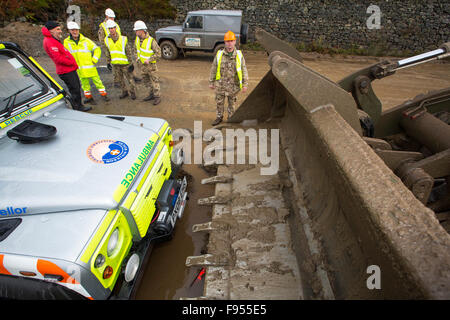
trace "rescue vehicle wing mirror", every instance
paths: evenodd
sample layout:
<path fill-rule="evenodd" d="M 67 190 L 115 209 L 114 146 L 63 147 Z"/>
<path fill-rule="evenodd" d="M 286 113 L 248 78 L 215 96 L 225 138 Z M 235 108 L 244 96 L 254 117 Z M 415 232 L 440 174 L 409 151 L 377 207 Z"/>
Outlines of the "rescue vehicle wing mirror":
<path fill-rule="evenodd" d="M 12 139 L 25 144 L 30 144 L 39 142 L 50 138 L 55 135 L 57 131 L 56 127 L 49 125 L 44 124 L 30 120 L 24 120 L 23 122 L 7 132 L 7 136 Z"/>

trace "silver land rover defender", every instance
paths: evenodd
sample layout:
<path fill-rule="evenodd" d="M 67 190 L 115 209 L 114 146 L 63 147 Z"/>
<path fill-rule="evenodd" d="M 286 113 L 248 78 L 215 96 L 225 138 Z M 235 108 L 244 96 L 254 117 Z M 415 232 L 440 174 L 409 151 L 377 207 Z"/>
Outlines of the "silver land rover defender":
<path fill-rule="evenodd" d="M 224 42 L 223 38 L 225 33 L 230 30 L 236 34 L 237 40 L 237 44 L 244 44 L 247 42 L 248 30 L 248 24 L 242 23 L 242 10 L 202 10 L 198 11 L 189 11 L 186 18 L 182 26 L 172 26 L 156 30 L 156 39 L 161 48 L 163 58 L 170 60 L 176 59 L 181 52 L 192 51 L 197 51 L 216 52 L 224 48 Z"/>
<path fill-rule="evenodd" d="M 61 86 L 30 56 L 13 43 L 0 42 L 0 184 L 0 298 L 15 299 L 71 299 L 75 298 L 96 299 L 129 298 L 135 290 L 145 261 L 154 242 L 171 238 L 175 223 L 182 215 L 187 200 L 186 179 L 174 176 L 184 160 L 181 153 L 172 154 L 173 146 L 171 129 L 165 119 L 87 114 L 69 108 L 67 95 Z"/>

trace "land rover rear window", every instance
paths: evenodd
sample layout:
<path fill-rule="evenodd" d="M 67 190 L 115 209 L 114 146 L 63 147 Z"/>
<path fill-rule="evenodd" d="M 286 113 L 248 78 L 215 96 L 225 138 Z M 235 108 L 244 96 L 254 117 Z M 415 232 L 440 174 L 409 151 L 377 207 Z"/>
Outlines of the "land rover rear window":
<path fill-rule="evenodd" d="M 219 32 L 224 34 L 226 31 L 231 30 L 237 35 L 240 33 L 241 23 L 241 16 L 210 15 L 205 17 L 204 28 L 209 32 Z"/>
<path fill-rule="evenodd" d="M 33 72 L 16 57 L 8 52 L 0 52 L 0 120 L 2 119 L 9 118 L 15 109 L 27 102 L 33 100 L 47 91 L 43 84 L 34 76 Z"/>

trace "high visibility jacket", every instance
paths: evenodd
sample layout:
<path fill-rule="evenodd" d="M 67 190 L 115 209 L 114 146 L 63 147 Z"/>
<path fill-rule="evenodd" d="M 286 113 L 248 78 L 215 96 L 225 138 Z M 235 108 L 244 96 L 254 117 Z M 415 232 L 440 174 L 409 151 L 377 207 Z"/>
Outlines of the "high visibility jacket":
<path fill-rule="evenodd" d="M 240 88 L 242 91 L 242 81 L 243 77 L 242 72 L 242 58 L 243 56 L 241 51 L 237 49 L 236 60 L 236 71 L 238 76 Z M 223 54 L 223 50 L 219 50 L 217 53 L 217 63 L 216 80 L 219 80 L 221 77 L 220 71 L 222 58 Z"/>
<path fill-rule="evenodd" d="M 98 73 L 95 65 L 100 58 L 101 54 L 101 48 L 98 46 L 91 40 L 87 38 L 80 34 L 78 44 L 68 36 L 64 41 L 64 47 L 72 54 L 76 61 L 79 67 L 78 72 L 80 78 L 86 78 L 98 76 Z"/>
<path fill-rule="evenodd" d="M 105 39 L 105 44 L 109 51 L 111 56 L 111 63 L 114 64 L 129 64 L 128 58 L 127 58 L 126 54 L 126 50 L 125 50 L 127 43 L 128 40 L 126 36 L 119 36 L 118 40 L 115 43 L 108 35 Z"/>
<path fill-rule="evenodd" d="M 140 37 L 136 37 L 135 41 L 135 45 L 137 50 L 137 56 L 143 64 L 148 59 L 152 56 L 154 55 L 154 51 L 151 49 L 153 40 L 155 40 L 150 36 L 140 42 Z M 151 61 L 151 63 L 156 63 L 156 61 Z"/>
<path fill-rule="evenodd" d="M 103 28 L 105 36 L 105 39 L 108 35 L 109 37 L 109 30 L 110 29 L 106 28 L 106 23 L 105 21 L 103 22 L 98 26 L 102 28 Z M 116 31 L 120 37 L 121 33 L 120 26 L 119 26 L 116 21 Z"/>

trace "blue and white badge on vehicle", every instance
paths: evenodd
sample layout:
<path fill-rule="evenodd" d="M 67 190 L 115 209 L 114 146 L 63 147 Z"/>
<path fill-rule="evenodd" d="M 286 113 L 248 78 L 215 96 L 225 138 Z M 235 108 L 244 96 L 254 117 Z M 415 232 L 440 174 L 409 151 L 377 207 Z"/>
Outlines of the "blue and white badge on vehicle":
<path fill-rule="evenodd" d="M 189 47 L 200 47 L 201 45 L 201 39 L 199 38 L 185 38 L 185 45 Z"/>
<path fill-rule="evenodd" d="M 90 160 L 96 163 L 106 164 L 110 164 L 121 160 L 126 157 L 129 151 L 128 145 L 121 141 L 106 139 L 100 140 L 93 143 L 87 148 L 87 155 Z"/>

